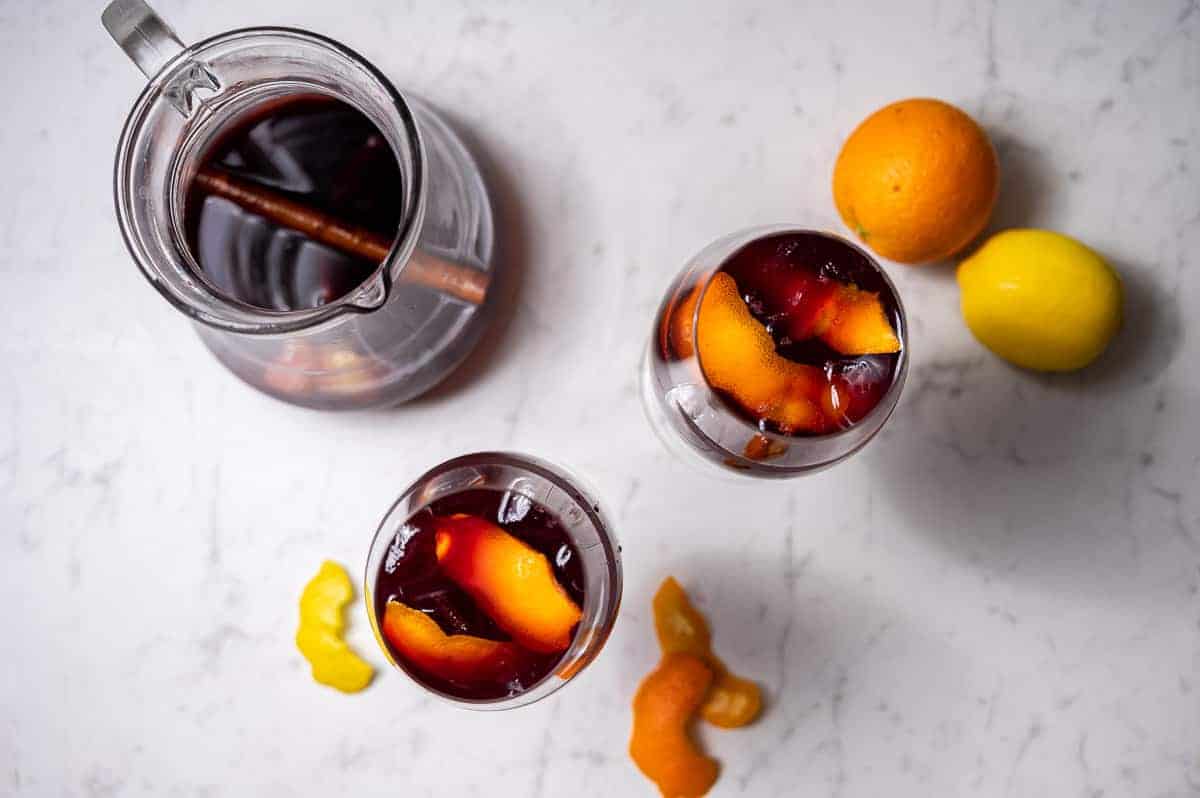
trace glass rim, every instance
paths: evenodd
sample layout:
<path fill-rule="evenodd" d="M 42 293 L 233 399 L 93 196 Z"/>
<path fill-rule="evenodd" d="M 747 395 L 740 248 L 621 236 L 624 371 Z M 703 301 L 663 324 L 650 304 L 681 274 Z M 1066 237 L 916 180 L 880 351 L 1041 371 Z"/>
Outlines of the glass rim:
<path fill-rule="evenodd" d="M 498 711 L 518 708 L 540 700 L 556 692 L 579 674 L 599 652 L 609 637 L 618 617 L 622 595 L 622 574 L 620 548 L 598 503 L 578 486 L 578 477 L 567 469 L 531 455 L 509 451 L 480 451 L 457 456 L 444 461 L 427 470 L 409 484 L 388 508 L 372 536 L 364 569 L 361 591 L 376 641 L 393 667 L 424 691 L 453 706 L 474 711 Z M 610 607 L 604 608 L 596 627 L 587 635 L 582 634 L 582 627 L 576 629 L 570 644 L 552 668 L 539 680 L 515 695 L 482 699 L 466 698 L 439 690 L 417 676 L 394 657 L 384 641 L 374 599 L 374 582 L 377 574 L 372 573 L 372 555 L 380 544 L 381 537 L 396 527 L 397 514 L 406 501 L 437 475 L 459 468 L 489 464 L 505 465 L 529 472 L 549 482 L 564 493 L 580 508 L 595 531 L 603 549 L 607 583 L 611 586 Z M 561 678 L 562 663 L 585 654 L 590 647 L 595 651 L 565 678 Z M 406 523 L 411 513 L 398 520 L 400 524 Z M 461 492 L 457 490 L 437 498 Z"/>
<path fill-rule="evenodd" d="M 426 191 L 426 171 L 424 147 L 411 107 L 391 81 L 367 59 L 353 49 L 329 37 L 308 30 L 283 26 L 252 26 L 226 31 L 190 44 L 164 64 L 144 86 L 126 118 L 118 141 L 113 173 L 114 203 L 122 238 L 144 277 L 171 305 L 195 321 L 217 329 L 244 334 L 263 335 L 309 331 L 344 315 L 368 313 L 381 307 L 391 293 L 393 283 L 415 247 L 423 217 Z M 387 122 L 406 139 L 412 156 L 410 164 L 392 147 L 394 157 L 411 171 L 407 176 L 411 191 L 387 256 L 359 286 L 333 301 L 315 308 L 276 312 L 247 304 L 211 287 L 205 279 L 196 280 L 206 286 L 205 293 L 237 313 L 240 320 L 232 321 L 198 309 L 167 286 L 153 265 L 155 259 L 144 252 L 135 232 L 133 200 L 144 187 L 134 186 L 130 176 L 134 144 L 155 104 L 163 100 L 165 82 L 195 59 L 203 64 L 205 50 L 258 36 L 300 39 L 330 51 L 360 67 L 387 97 L 386 109 L 395 115 Z M 184 261 L 192 272 L 199 270 L 192 253 L 184 248 Z M 345 97 L 326 91 L 328 95 L 350 104 L 370 119 L 372 115 Z M 175 159 L 185 140 L 173 142 Z"/>
<path fill-rule="evenodd" d="M 879 419 L 880 428 L 896 408 L 898 401 L 887 401 L 903 389 L 908 366 L 908 339 L 907 316 L 900 294 L 891 278 L 872 254 L 848 238 L 834 232 L 785 223 L 777 223 L 744 228 L 729 235 L 746 239 L 714 266 L 708 268 L 691 314 L 692 340 L 696 342 L 695 353 L 697 366 L 707 389 L 715 396 L 729 416 L 751 433 L 760 435 L 772 442 L 791 444 L 797 441 L 828 441 L 848 434 L 858 427 L 873 421 L 881 412 L 886 417 Z M 849 426 L 831 432 L 814 435 L 789 435 L 762 428 L 739 413 L 711 383 L 704 368 L 699 343 L 699 315 L 704 300 L 715 276 L 728 261 L 748 246 L 764 238 L 790 233 L 812 235 L 837 241 L 857 251 L 882 279 L 895 303 L 897 332 L 901 345 L 891 383 L 874 407 L 863 417 Z M 871 440 L 872 435 L 852 449 L 841 459 L 860 450 Z"/>

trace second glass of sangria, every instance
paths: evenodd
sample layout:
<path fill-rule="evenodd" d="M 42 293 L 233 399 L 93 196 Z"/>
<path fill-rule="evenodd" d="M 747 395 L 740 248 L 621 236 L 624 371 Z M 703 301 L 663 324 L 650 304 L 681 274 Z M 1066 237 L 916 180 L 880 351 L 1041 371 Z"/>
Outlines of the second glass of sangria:
<path fill-rule="evenodd" d="M 370 547 L 363 593 L 374 630 L 388 660 L 431 693 L 457 706 L 482 710 L 511 709 L 539 700 L 565 685 L 599 654 L 616 620 L 622 584 L 619 546 L 598 503 L 564 469 L 533 457 L 516 453 L 488 452 L 462 456 L 436 466 L 404 491 L 382 522 Z"/>
<path fill-rule="evenodd" d="M 907 320 L 896 289 L 878 263 L 863 250 L 837 235 L 788 226 L 769 226 L 740 231 L 713 242 L 686 264 L 661 303 L 641 369 L 643 402 L 652 425 L 667 447 L 683 458 L 753 477 L 794 477 L 825 468 L 853 454 L 875 436 L 896 406 L 907 371 Z"/>

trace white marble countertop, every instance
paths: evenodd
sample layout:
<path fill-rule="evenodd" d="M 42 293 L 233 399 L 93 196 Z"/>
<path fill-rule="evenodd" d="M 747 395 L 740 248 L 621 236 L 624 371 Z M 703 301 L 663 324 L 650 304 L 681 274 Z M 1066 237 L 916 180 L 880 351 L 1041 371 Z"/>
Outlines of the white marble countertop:
<path fill-rule="evenodd" d="M 760 724 L 738 733 L 701 733 L 724 770 L 713 795 L 900 796 L 1200 796 L 1200 342 L 1189 319 L 1200 307 L 1200 104 L 1200 11 L 1195 0 L 1146 3 L 1032 2 L 723 3 L 160 0 L 159 9 L 189 41 L 246 24 L 284 24 L 322 31 L 364 52 L 399 84 L 437 103 L 464 132 L 487 169 L 515 299 L 487 342 L 445 389 L 395 412 L 322 416 L 256 395 L 218 367 L 180 316 L 148 287 L 127 256 L 113 219 L 110 168 L 117 132 L 143 80 L 101 29 L 98 3 L 0 0 L 0 287 L 0 793 L 33 796 L 652 795 L 626 755 L 632 689 L 657 659 L 648 599 L 661 577 L 677 574 L 711 617 L 725 659 L 766 686 L 770 705 Z M 634 373 L 657 299 L 684 260 L 713 237 L 750 224 L 788 220 L 840 229 L 830 196 L 830 168 L 843 136 L 871 109 L 909 95 L 938 95 L 969 110 L 991 131 L 1003 160 L 1003 197 L 992 227 L 1031 225 L 1067 231 L 1108 254 L 1129 286 L 1127 328 L 1102 363 L 1080 375 L 1048 379 L 1013 370 L 983 351 L 961 323 L 951 269 L 891 267 L 912 315 L 913 367 L 901 406 L 881 437 L 847 464 L 801 481 L 750 486 L 709 482 L 668 458 L 641 415 Z M 373 529 L 398 491 L 426 467 L 461 452 L 512 447 L 565 463 L 590 476 L 618 523 L 627 578 L 622 616 L 602 657 L 554 698 L 512 713 L 467 714 L 427 698 L 398 673 L 382 671 L 371 690 L 350 698 L 313 684 L 292 643 L 298 590 L 326 556 L 360 570 Z M 381 666 L 361 610 L 351 638 Z"/>

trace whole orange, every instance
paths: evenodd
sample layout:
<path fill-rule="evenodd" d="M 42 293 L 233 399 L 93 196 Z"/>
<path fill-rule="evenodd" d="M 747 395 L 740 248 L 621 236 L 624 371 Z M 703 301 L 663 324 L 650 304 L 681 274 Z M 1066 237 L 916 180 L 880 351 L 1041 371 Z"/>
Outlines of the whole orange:
<path fill-rule="evenodd" d="M 833 197 L 842 219 L 869 247 L 883 257 L 908 264 L 947 258 L 968 245 L 986 226 L 998 193 L 998 160 L 987 134 L 970 116 L 950 104 L 934 99 L 907 99 L 885 106 L 865 119 L 852 133 L 843 146 L 833 172 Z"/>

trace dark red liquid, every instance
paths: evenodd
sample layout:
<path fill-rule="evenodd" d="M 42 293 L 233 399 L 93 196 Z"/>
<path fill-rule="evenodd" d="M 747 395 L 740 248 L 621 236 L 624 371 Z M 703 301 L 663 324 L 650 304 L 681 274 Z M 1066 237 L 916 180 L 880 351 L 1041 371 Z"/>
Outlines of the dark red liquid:
<path fill-rule="evenodd" d="M 546 556 L 558 581 L 577 605 L 583 606 L 584 578 L 579 556 L 556 516 L 526 497 L 510 491 L 472 489 L 441 498 L 412 517 L 397 535 L 377 577 L 374 600 L 377 617 L 383 618 L 388 601 L 393 599 L 432 616 L 446 634 L 465 634 L 496 640 L 509 639 L 465 592 L 441 572 L 435 553 L 434 517 L 464 513 L 489 520 Z M 528 689 L 552 672 L 562 655 L 527 653 L 512 672 L 490 681 L 457 682 L 426 672 L 407 662 L 409 672 L 440 692 L 468 699 L 490 699 L 514 696 Z M 391 654 L 398 662 L 406 659 L 388 643 Z"/>
<path fill-rule="evenodd" d="M 393 239 L 402 218 L 402 177 L 398 161 L 383 135 L 364 114 L 344 102 L 319 95 L 298 95 L 262 104 L 228 127 L 202 157 L 200 167 L 225 173 L 322 212 L 341 222 Z M 208 281 L 228 296 L 259 308 L 282 311 L 312 308 L 335 300 L 361 285 L 380 264 L 336 251 L 294 230 L 283 228 L 193 184 L 190 188 L 185 207 L 187 242 Z"/>
<path fill-rule="evenodd" d="M 863 253 L 842 241 L 819 234 L 783 233 L 752 241 L 732 255 L 720 268 L 733 277 L 753 316 L 765 326 L 776 343 L 776 352 L 795 362 L 818 367 L 850 397 L 845 417 L 851 422 L 859 421 L 879 403 L 894 379 L 900 354 L 846 356 L 837 352 L 809 332 L 817 314 L 838 283 L 851 284 L 878 295 L 894 331 L 899 329 L 898 303 L 889 285 Z M 727 403 L 745 416 L 740 404 L 726 396 Z M 754 419 L 765 431 L 771 423 Z"/>

